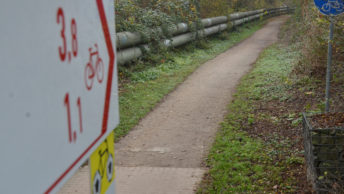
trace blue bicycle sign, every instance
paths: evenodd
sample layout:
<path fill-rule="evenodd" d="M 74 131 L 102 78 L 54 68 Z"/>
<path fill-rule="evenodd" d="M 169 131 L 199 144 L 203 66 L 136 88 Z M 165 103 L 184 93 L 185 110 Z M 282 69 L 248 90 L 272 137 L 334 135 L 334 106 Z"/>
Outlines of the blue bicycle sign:
<path fill-rule="evenodd" d="M 333 16 L 338 15 L 344 12 L 344 0 L 314 0 L 314 2 L 316 6 L 322 14 L 329 15 Z"/>

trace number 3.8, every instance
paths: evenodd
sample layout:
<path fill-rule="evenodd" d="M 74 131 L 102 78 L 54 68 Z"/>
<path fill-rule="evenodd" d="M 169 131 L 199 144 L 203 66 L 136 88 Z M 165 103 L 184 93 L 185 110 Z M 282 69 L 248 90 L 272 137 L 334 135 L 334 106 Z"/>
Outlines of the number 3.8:
<path fill-rule="evenodd" d="M 60 35 L 62 39 L 62 46 L 59 46 L 58 51 L 59 49 L 59 54 L 61 61 L 65 61 L 67 53 L 67 43 L 65 33 L 65 20 L 64 13 L 62 8 L 58 8 L 57 12 L 57 16 L 56 20 L 57 24 L 61 24 L 62 26 L 61 30 L 60 31 Z M 74 18 L 72 18 L 71 23 L 71 34 L 72 40 L 71 44 L 72 48 L 72 53 L 74 57 L 76 57 L 78 53 L 77 31 L 77 26 L 76 22 Z M 69 61 L 71 60 L 71 53 L 68 53 Z"/>

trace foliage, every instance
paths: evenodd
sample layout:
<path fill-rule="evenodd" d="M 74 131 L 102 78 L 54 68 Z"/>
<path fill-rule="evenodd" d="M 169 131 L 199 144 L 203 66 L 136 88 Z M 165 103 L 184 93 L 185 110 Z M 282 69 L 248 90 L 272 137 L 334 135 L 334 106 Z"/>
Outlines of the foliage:
<path fill-rule="evenodd" d="M 140 33 L 143 39 L 150 44 L 150 48 L 156 51 L 154 54 L 149 55 L 149 53 L 143 56 L 154 64 L 165 58 L 163 57 L 166 53 L 166 49 L 161 40 L 172 38 L 171 29 L 175 24 L 183 22 L 189 25 L 192 31 L 196 31 L 196 27 L 200 27 L 199 25 L 195 26 L 190 24 L 194 23 L 198 24 L 198 14 L 195 1 L 191 0 L 186 1 L 184 0 L 171 0 L 167 1 L 159 0 L 117 0 L 115 8 L 116 18 L 116 28 L 117 32 L 126 31 L 136 32 Z"/>
<path fill-rule="evenodd" d="M 116 0 L 116 28 L 118 32 L 125 31 L 135 31 L 142 30 L 146 28 L 165 27 L 165 26 L 182 22 L 189 24 L 198 20 L 201 16 L 202 18 L 227 15 L 233 12 L 254 10 L 264 8 L 276 7 L 281 5 L 280 0 L 205 0 Z"/>
<path fill-rule="evenodd" d="M 300 66 L 297 67 L 296 72 L 310 76 L 319 78 L 323 78 L 325 76 L 327 59 L 327 53 L 329 34 L 329 28 L 330 22 L 329 17 L 321 14 L 314 5 L 313 0 L 303 0 L 298 2 L 301 9 L 298 9 L 294 18 L 295 22 L 299 22 L 299 30 L 295 34 L 301 38 L 297 41 L 302 41 L 304 46 L 302 50 L 303 58 L 300 62 Z M 334 67 L 344 65 L 344 58 L 343 54 L 344 46 L 344 16 L 342 15 L 334 17 L 335 30 L 334 31 L 333 52 L 333 63 Z"/>
<path fill-rule="evenodd" d="M 269 114 L 265 115 L 259 113 L 259 103 L 266 104 L 271 101 L 274 94 L 279 99 L 288 94 L 286 79 L 294 66 L 297 58 L 297 52 L 290 47 L 285 48 L 275 45 L 264 51 L 254 68 L 250 73 L 243 78 L 237 89 L 234 100 L 229 106 L 229 112 L 219 131 L 212 149 L 208 157 L 207 163 L 210 168 L 209 174 L 205 179 L 198 193 L 296 193 L 296 176 L 284 176 L 284 174 L 291 174 L 290 168 L 304 163 L 297 151 L 291 149 L 291 145 L 295 143 L 288 138 L 281 136 L 275 132 L 271 134 L 267 132 L 262 137 L 253 135 L 250 130 L 256 130 L 252 125 L 259 121 L 269 120 L 273 123 L 279 122 L 277 118 Z M 277 92 L 275 88 L 281 88 Z"/>
<path fill-rule="evenodd" d="M 209 17 L 213 17 L 227 15 L 234 12 L 242 11 L 246 11 L 264 8 L 268 8 L 280 6 L 280 1 L 274 0 L 210 0 L 200 0 L 200 7 L 201 17 L 204 18 Z"/>
<path fill-rule="evenodd" d="M 162 1 L 164 0 L 116 0 L 116 29 L 118 32 L 125 31 L 137 31 L 145 33 L 150 30 L 155 28 L 160 27 L 168 34 L 168 27 L 171 25 L 182 22 L 189 24 L 197 20 L 197 14 L 196 5 L 192 1 L 176 0 Z"/>

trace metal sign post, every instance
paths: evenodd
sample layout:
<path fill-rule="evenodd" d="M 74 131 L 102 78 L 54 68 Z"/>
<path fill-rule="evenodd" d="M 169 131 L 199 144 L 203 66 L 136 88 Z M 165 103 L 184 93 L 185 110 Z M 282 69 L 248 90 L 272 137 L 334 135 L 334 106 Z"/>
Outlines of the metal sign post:
<path fill-rule="evenodd" d="M 325 103 L 325 111 L 326 113 L 329 112 L 330 106 L 330 88 L 331 74 L 332 56 L 332 48 L 333 36 L 334 24 L 333 17 L 330 17 L 330 29 L 328 45 L 328 50 L 327 65 L 326 82 L 326 91 L 325 98 L 326 102 Z"/>
<path fill-rule="evenodd" d="M 316 6 L 322 14 L 330 16 L 330 28 L 328 44 L 328 51 L 327 64 L 326 81 L 325 102 L 325 112 L 329 112 L 330 108 L 330 87 L 331 75 L 332 55 L 332 44 L 333 40 L 334 20 L 334 16 L 338 15 L 344 12 L 344 0 L 314 0 L 314 2 Z"/>

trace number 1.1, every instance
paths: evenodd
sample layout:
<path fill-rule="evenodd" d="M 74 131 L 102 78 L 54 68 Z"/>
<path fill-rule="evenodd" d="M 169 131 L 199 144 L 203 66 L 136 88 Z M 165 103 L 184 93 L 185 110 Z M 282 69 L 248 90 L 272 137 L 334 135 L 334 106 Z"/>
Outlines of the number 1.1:
<path fill-rule="evenodd" d="M 70 143 L 72 143 L 72 140 L 75 144 L 77 137 L 77 132 L 72 130 L 72 126 L 71 113 L 70 106 L 69 93 L 66 93 L 64 100 L 64 104 L 67 110 L 67 116 L 68 134 L 68 138 Z M 81 134 L 83 131 L 82 120 L 82 116 L 81 101 L 80 97 L 78 97 L 77 102 L 78 111 L 79 117 L 79 128 Z"/>

